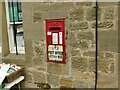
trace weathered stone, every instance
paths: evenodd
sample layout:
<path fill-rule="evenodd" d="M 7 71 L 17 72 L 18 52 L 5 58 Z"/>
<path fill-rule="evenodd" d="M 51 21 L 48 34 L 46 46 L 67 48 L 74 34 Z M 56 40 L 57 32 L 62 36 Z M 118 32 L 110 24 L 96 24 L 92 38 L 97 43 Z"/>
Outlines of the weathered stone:
<path fill-rule="evenodd" d="M 118 2 L 99 2 L 98 5 L 100 7 L 109 7 L 110 8 L 115 6 L 118 5 Z"/>
<path fill-rule="evenodd" d="M 73 31 L 73 30 L 76 31 L 83 30 L 81 31 L 88 29 L 88 23 L 86 22 L 82 22 L 78 23 L 72 23 L 70 26 L 70 30 Z"/>
<path fill-rule="evenodd" d="M 75 90 L 77 89 L 73 88 L 66 86 L 60 86 L 60 90 Z"/>
<path fill-rule="evenodd" d="M 70 43 L 73 41 L 77 41 L 76 37 L 75 32 L 72 32 L 68 33 L 68 39 L 66 40 L 70 41 Z"/>
<path fill-rule="evenodd" d="M 89 61 L 89 70 L 90 72 L 94 72 L 95 70 L 95 61 L 96 63 L 95 58 L 90 58 Z"/>
<path fill-rule="evenodd" d="M 77 79 L 74 84 L 75 88 L 88 88 L 88 81 L 84 80 L 77 81 Z"/>
<path fill-rule="evenodd" d="M 113 20 L 114 18 L 114 8 L 108 7 L 109 8 L 105 8 L 104 19 L 107 20 Z"/>
<path fill-rule="evenodd" d="M 95 57 L 95 51 L 88 51 L 86 52 L 83 53 L 84 56 Z"/>
<path fill-rule="evenodd" d="M 51 86 L 47 83 L 34 83 L 38 85 L 36 86 L 42 89 L 51 89 Z"/>
<path fill-rule="evenodd" d="M 55 63 L 48 63 L 47 66 L 47 72 L 58 75 L 68 75 L 69 73 L 69 66 L 67 64 Z"/>
<path fill-rule="evenodd" d="M 84 72 L 83 74 L 82 72 L 80 78 L 81 76 L 81 80 L 94 80 L 95 79 L 95 75 L 93 71 L 93 73 L 89 72 Z"/>
<path fill-rule="evenodd" d="M 79 48 L 80 43 L 75 41 L 72 41 L 70 45 L 73 46 L 71 47 L 75 49 Z"/>
<path fill-rule="evenodd" d="M 93 7 L 89 9 L 87 9 L 87 20 L 90 21 L 95 21 L 96 17 L 96 10 L 95 12 L 96 8 L 97 7 Z M 98 20 L 102 19 L 101 18 L 101 10 L 102 9 L 98 8 Z"/>
<path fill-rule="evenodd" d="M 79 32 L 77 35 L 77 39 L 80 40 L 93 40 L 94 38 L 94 36 L 92 32 Z"/>
<path fill-rule="evenodd" d="M 33 83 L 23 82 L 22 81 L 21 86 L 22 88 L 38 88 L 36 84 Z M 23 89 L 23 90 L 24 90 L 25 89 Z"/>
<path fill-rule="evenodd" d="M 119 75 L 115 74 L 110 73 L 112 74 L 101 73 L 97 73 L 99 74 L 98 83 L 98 88 L 102 87 L 103 88 L 114 88 L 118 87 L 118 83 L 117 85 L 118 81 L 118 76 Z"/>
<path fill-rule="evenodd" d="M 89 7 L 94 5 L 96 3 L 90 2 L 76 2 L 76 5 L 82 7 L 82 6 Z"/>
<path fill-rule="evenodd" d="M 98 57 L 101 58 L 105 58 L 105 56 L 103 52 L 98 52 Z"/>
<path fill-rule="evenodd" d="M 101 51 L 115 52 L 118 52 L 119 48 L 118 50 L 118 31 L 114 30 L 108 31 L 110 30 L 106 31 L 99 31 L 98 34 L 98 50 Z"/>
<path fill-rule="evenodd" d="M 88 67 L 87 60 L 86 58 L 74 57 L 71 58 L 72 62 L 72 66 L 73 70 L 82 71 L 80 72 L 85 72 L 86 71 Z"/>
<path fill-rule="evenodd" d="M 115 72 L 115 66 L 113 62 L 110 66 L 110 72 L 113 73 Z"/>
<path fill-rule="evenodd" d="M 45 63 L 46 59 L 41 57 L 35 57 L 31 60 L 35 63 L 32 64 L 36 65 L 40 65 L 42 67 L 46 66 L 45 65 Z"/>
<path fill-rule="evenodd" d="M 40 65 L 35 68 L 40 71 L 45 71 L 46 69 L 44 65 L 42 65 L 44 66 Z M 39 63 L 41 63 L 40 61 Z"/>
<path fill-rule="evenodd" d="M 71 53 L 72 57 L 73 56 L 79 55 L 80 51 L 81 50 L 72 50 Z"/>
<path fill-rule="evenodd" d="M 25 81 L 29 83 L 32 83 L 33 81 L 32 76 L 33 75 L 28 72 L 25 72 L 24 76 L 25 74 Z"/>
<path fill-rule="evenodd" d="M 55 1 L 57 2 L 50 2 L 52 1 L 50 0 L 46 0 L 49 2 L 38 3 L 34 3 L 23 5 L 24 25 L 25 46 L 26 51 L 25 55 L 26 59 L 26 67 L 28 68 L 28 72 L 25 77 L 27 77 L 25 82 L 32 82 L 29 84 L 25 84 L 29 86 L 27 87 L 35 88 L 38 86 L 33 82 L 43 83 L 47 82 L 51 86 L 59 88 L 61 86 L 71 87 L 82 88 L 87 88 L 89 87 L 94 88 L 95 75 L 94 71 L 95 71 L 95 57 L 94 53 L 95 47 L 95 26 L 96 28 L 95 21 L 95 11 L 96 7 L 92 7 L 96 5 L 94 4 L 96 3 L 78 2 L 65 3 Z M 100 31 L 109 31 L 107 32 L 102 32 L 101 34 L 99 30 L 98 46 L 100 50 L 100 55 L 98 52 L 98 72 L 103 72 L 100 74 L 108 73 L 108 77 L 107 75 L 100 75 L 100 77 L 98 73 L 98 83 L 100 88 L 103 87 L 108 87 L 109 89 L 109 86 L 117 87 L 117 82 L 118 80 L 116 75 L 117 71 L 117 65 L 116 67 L 117 59 L 116 60 L 117 56 L 116 57 L 111 55 L 109 55 L 115 52 L 113 52 L 116 48 L 116 54 L 117 52 L 116 45 L 119 45 L 115 42 L 119 40 L 116 38 L 118 33 L 110 32 L 113 31 L 117 31 L 115 23 L 116 21 L 116 17 L 119 15 L 114 16 L 113 17 L 113 13 L 115 15 L 116 9 L 114 12 L 112 8 L 117 9 L 117 6 L 111 4 L 109 7 L 108 3 L 106 6 L 99 6 L 98 20 L 99 20 L 98 26 Z M 48 19 L 59 19 L 61 18 L 65 18 L 65 28 L 67 35 L 66 33 L 67 38 L 65 39 L 66 41 L 66 64 L 58 63 L 46 62 L 46 33 L 45 20 Z M 24 62 L 20 60 L 13 60 L 9 61 L 9 59 L 6 61 L 13 62 Z M 39 19 L 41 21 L 38 23 L 33 23 L 33 19 L 35 21 Z M 71 77 L 71 79 L 61 78 L 62 77 Z M 109 54 L 106 54 L 107 50 L 109 51 Z M 67 0 L 59 0 L 62 1 L 69 1 Z M 111 30 L 114 29 L 115 27 L 115 30 Z"/>
<path fill-rule="evenodd" d="M 47 81 L 50 85 L 55 86 L 53 87 L 59 86 L 59 76 L 58 76 L 51 74 L 47 74 Z"/>
<path fill-rule="evenodd" d="M 60 79 L 60 86 L 74 87 L 73 86 L 73 81 L 71 80 L 64 79 Z"/>
<path fill-rule="evenodd" d="M 69 10 L 72 6 L 73 8 L 74 3 L 72 2 L 64 3 L 66 2 L 53 3 L 55 2 L 50 2 L 50 0 L 47 2 L 44 1 L 44 3 L 40 3 L 42 2 L 35 4 L 37 3 L 33 4 L 34 6 L 33 7 L 33 11 L 34 11 L 38 10 L 36 11 L 44 10 L 42 11 L 55 10 L 65 10 L 63 9 Z"/>
<path fill-rule="evenodd" d="M 89 45 L 88 45 L 87 41 L 81 41 L 79 42 L 80 46 L 80 49 L 88 49 Z"/>
<path fill-rule="evenodd" d="M 34 22 L 39 21 L 42 19 L 41 13 L 37 13 L 39 12 L 33 14 L 33 20 Z"/>
<path fill-rule="evenodd" d="M 102 59 L 98 59 L 98 71 L 104 72 L 105 73 L 109 73 L 110 71 L 110 67 L 109 69 L 110 62 L 107 60 Z"/>
<path fill-rule="evenodd" d="M 68 33 L 68 38 L 67 39 L 69 43 L 70 46 L 76 48 L 80 47 L 79 46 L 79 44 L 77 40 L 76 35 L 72 32 L 73 33 Z"/>
<path fill-rule="evenodd" d="M 84 10 L 81 8 L 76 8 L 74 9 L 69 12 L 70 20 L 73 21 L 77 20 L 80 21 L 84 19 Z"/>
<path fill-rule="evenodd" d="M 114 54 L 112 53 L 105 53 L 105 57 L 106 59 L 110 59 L 114 58 Z"/>
<path fill-rule="evenodd" d="M 108 21 L 104 22 L 98 22 L 98 28 L 104 29 L 108 29 L 113 27 L 114 25 L 112 21 Z M 96 27 L 96 23 L 95 22 L 91 24 L 93 25 L 90 27 L 95 28 Z"/>
<path fill-rule="evenodd" d="M 45 78 L 46 78 L 45 74 L 41 72 L 37 71 L 33 71 L 32 74 L 33 72 L 33 78 L 34 82 L 40 83 L 43 82 L 43 83 L 46 82 Z"/>

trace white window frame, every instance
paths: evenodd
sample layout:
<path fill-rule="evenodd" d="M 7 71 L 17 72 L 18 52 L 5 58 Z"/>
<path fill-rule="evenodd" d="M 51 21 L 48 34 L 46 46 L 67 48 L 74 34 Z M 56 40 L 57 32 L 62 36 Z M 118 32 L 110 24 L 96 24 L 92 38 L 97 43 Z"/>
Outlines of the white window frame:
<path fill-rule="evenodd" d="M 8 0 L 5 0 L 6 14 L 7 22 L 7 26 L 8 30 L 7 28 L 8 32 L 9 43 L 9 47 L 10 53 L 16 53 L 16 47 L 14 45 L 14 41 L 13 28 L 13 22 L 10 22 L 10 21 L 9 17 L 10 19 L 9 14 L 9 9 Z M 18 51 L 18 54 L 25 54 L 25 47 L 17 47 Z M 23 22 L 15 22 L 15 24 L 23 24 Z"/>
<path fill-rule="evenodd" d="M 1 45 L 0 47 L 0 54 L 2 52 Z"/>

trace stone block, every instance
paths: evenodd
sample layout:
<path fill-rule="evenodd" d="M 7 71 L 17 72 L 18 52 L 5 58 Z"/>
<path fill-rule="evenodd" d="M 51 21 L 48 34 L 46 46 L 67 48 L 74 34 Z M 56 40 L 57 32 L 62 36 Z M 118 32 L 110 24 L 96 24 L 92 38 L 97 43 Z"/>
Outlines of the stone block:
<path fill-rule="evenodd" d="M 116 31 L 102 31 L 98 32 L 98 50 L 101 51 L 105 51 L 118 52 L 118 32 Z"/>
<path fill-rule="evenodd" d="M 118 5 L 118 2 L 99 2 L 98 5 L 100 7 L 109 7 L 110 8 L 114 6 Z"/>
<path fill-rule="evenodd" d="M 47 11 L 43 11 L 42 13 L 43 19 L 54 19 L 67 18 L 68 16 L 68 11 L 66 10 L 49 10 Z M 61 12 L 62 12 L 62 13 L 61 14 Z"/>
<path fill-rule="evenodd" d="M 95 51 L 87 51 L 83 53 L 84 56 L 95 57 Z"/>
<path fill-rule="evenodd" d="M 118 88 L 118 75 L 116 74 L 110 74 L 102 73 L 97 74 L 99 75 L 98 80 L 98 88 L 102 88 L 100 87 L 105 88 Z"/>
<path fill-rule="evenodd" d="M 71 50 L 71 54 L 72 56 L 76 56 L 80 54 L 80 50 Z"/>
<path fill-rule="evenodd" d="M 99 59 L 98 60 L 98 71 L 100 71 L 104 73 L 110 73 L 110 67 L 109 69 L 110 63 L 110 61 L 109 60 Z"/>
<path fill-rule="evenodd" d="M 86 58 L 77 57 L 73 57 L 71 58 L 72 62 L 72 67 L 73 71 L 78 71 L 85 72 L 86 71 L 88 67 L 88 63 L 86 62 L 88 62 Z"/>
<path fill-rule="evenodd" d="M 83 88 L 85 88 L 83 89 L 88 88 L 88 81 L 86 80 L 79 80 L 81 81 L 75 81 L 74 83 L 74 87 L 76 88 L 80 88 L 78 89 Z"/>
<path fill-rule="evenodd" d="M 69 75 L 69 65 L 68 64 L 56 63 L 48 63 L 47 66 L 47 72 L 52 73 L 50 74 L 63 75 Z"/>
<path fill-rule="evenodd" d="M 90 72 L 94 72 L 95 70 L 95 61 L 96 63 L 95 58 L 89 58 L 89 70 Z"/>
<path fill-rule="evenodd" d="M 42 66 L 40 67 L 45 67 L 46 58 L 36 57 L 32 59 L 33 63 L 33 65 Z"/>
<path fill-rule="evenodd" d="M 33 81 L 32 76 L 33 75 L 27 72 L 26 71 L 24 75 L 25 77 L 25 82 L 32 83 Z"/>
<path fill-rule="evenodd" d="M 114 57 L 114 53 L 110 53 L 109 52 L 105 53 L 105 58 L 108 59 L 113 59 Z"/>
<path fill-rule="evenodd" d="M 75 21 L 76 20 L 80 21 L 84 19 L 84 9 L 82 8 L 76 8 L 72 10 L 69 12 L 69 18 L 71 21 Z"/>
<path fill-rule="evenodd" d="M 85 50 L 89 48 L 89 43 L 88 45 L 87 41 L 81 41 L 79 42 L 80 48 L 81 50 Z"/>
<path fill-rule="evenodd" d="M 72 89 L 74 82 L 71 80 L 65 79 L 61 78 L 63 79 L 60 79 L 60 86 L 62 86 L 71 87 Z"/>
<path fill-rule="evenodd" d="M 71 32 L 67 34 L 69 35 L 68 36 L 66 42 L 67 40 L 70 45 L 73 41 L 77 42 L 76 36 L 75 32 Z"/>
<path fill-rule="evenodd" d="M 77 39 L 80 40 L 93 40 L 94 38 L 94 36 L 92 32 L 81 32 L 77 33 Z"/>
<path fill-rule="evenodd" d="M 109 8 L 105 8 L 105 9 L 104 17 L 102 17 L 106 20 L 113 20 L 114 18 L 114 8 L 112 7 L 107 7 Z"/>
<path fill-rule="evenodd" d="M 38 88 L 36 84 L 33 83 L 23 82 L 22 81 L 21 86 L 22 90 L 24 90 L 26 88 Z"/>
<path fill-rule="evenodd" d="M 80 43 L 77 41 L 72 41 L 70 44 L 71 47 L 75 49 L 76 49 L 80 47 Z"/>
<path fill-rule="evenodd" d="M 104 52 L 98 52 L 98 57 L 101 58 L 105 58 L 105 56 Z"/>
<path fill-rule="evenodd" d="M 93 2 L 76 2 L 76 5 L 82 7 L 90 7 L 96 4 Z"/>
<path fill-rule="evenodd" d="M 35 83 L 42 83 L 46 82 L 46 75 L 44 73 L 40 72 L 37 70 L 33 71 L 32 70 L 33 75 L 33 79 Z"/>
<path fill-rule="evenodd" d="M 106 21 L 102 22 L 98 22 L 98 28 L 103 29 L 108 29 L 113 28 L 114 24 L 112 21 Z M 94 28 L 96 27 L 96 23 L 94 23 L 96 22 L 92 23 L 91 27 Z"/>
<path fill-rule="evenodd" d="M 37 20 L 37 22 L 42 20 L 42 16 L 41 13 L 35 12 L 37 13 L 33 13 L 33 21 L 36 22 Z"/>
<path fill-rule="evenodd" d="M 53 87 L 59 86 L 59 76 L 57 76 L 53 74 L 47 74 L 47 81 L 50 85 L 55 86 Z"/>
<path fill-rule="evenodd" d="M 110 73 L 114 73 L 115 71 L 115 65 L 116 64 L 112 63 L 110 65 Z"/>
<path fill-rule="evenodd" d="M 86 17 L 88 21 L 95 21 L 96 19 L 96 7 L 91 7 L 93 8 L 87 9 L 87 17 Z M 98 8 L 98 20 L 102 19 L 101 18 L 101 8 Z"/>
<path fill-rule="evenodd" d="M 79 30 L 83 31 L 87 29 L 88 29 L 88 23 L 86 22 L 82 22 L 78 23 L 71 23 L 70 26 L 70 30 L 73 31 L 74 30 L 75 31 L 79 31 Z"/>

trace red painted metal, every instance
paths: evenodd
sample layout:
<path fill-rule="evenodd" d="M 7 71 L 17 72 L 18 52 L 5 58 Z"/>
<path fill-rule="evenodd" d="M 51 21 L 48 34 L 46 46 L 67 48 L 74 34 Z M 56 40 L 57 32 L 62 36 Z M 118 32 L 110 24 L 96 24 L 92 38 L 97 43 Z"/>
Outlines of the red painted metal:
<path fill-rule="evenodd" d="M 57 19 L 55 20 L 48 20 L 44 21 L 46 22 L 46 48 L 47 58 L 47 62 L 52 62 L 65 63 L 63 64 L 67 63 L 65 61 L 66 57 L 66 53 L 65 40 L 65 20 L 63 19 Z M 48 56 L 49 52 L 48 49 L 49 45 L 58 46 L 62 46 L 63 47 L 62 56 L 62 60 L 56 60 L 58 59 L 54 60 L 49 60 L 49 54 Z M 52 36 L 54 33 L 58 35 L 58 39 L 57 37 L 58 41 L 58 43 L 57 44 L 53 44 L 53 36 Z M 61 38 L 62 42 L 63 43 L 60 43 L 60 33 L 62 33 L 62 40 Z"/>

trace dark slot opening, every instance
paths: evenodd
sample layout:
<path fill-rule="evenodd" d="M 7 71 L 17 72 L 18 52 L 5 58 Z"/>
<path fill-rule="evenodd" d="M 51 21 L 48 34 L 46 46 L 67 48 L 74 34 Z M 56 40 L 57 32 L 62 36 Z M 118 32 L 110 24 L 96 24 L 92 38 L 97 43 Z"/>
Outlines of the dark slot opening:
<path fill-rule="evenodd" d="M 61 28 L 59 27 L 51 27 L 50 30 L 61 30 Z"/>

